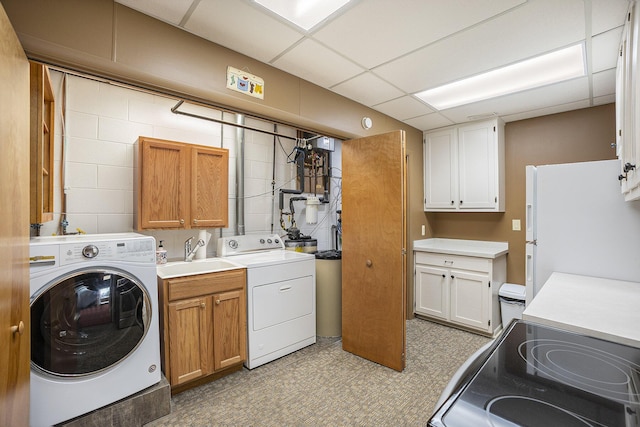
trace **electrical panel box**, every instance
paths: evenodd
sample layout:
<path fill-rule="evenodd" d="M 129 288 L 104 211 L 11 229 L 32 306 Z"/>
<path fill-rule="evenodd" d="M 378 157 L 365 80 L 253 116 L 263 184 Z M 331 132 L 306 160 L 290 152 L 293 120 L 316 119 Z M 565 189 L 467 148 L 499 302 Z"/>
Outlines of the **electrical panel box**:
<path fill-rule="evenodd" d="M 313 148 L 319 150 L 331 151 L 332 153 L 335 149 L 335 142 L 334 138 L 326 137 L 320 137 L 311 141 Z"/>

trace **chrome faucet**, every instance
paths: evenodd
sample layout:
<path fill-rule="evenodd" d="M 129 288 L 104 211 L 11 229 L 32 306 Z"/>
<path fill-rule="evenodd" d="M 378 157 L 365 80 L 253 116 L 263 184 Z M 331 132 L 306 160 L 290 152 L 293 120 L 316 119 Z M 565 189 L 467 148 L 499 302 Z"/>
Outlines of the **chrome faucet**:
<path fill-rule="evenodd" d="M 193 237 L 189 237 L 185 242 L 184 247 L 184 252 L 185 256 L 184 261 L 187 262 L 191 262 L 193 259 L 197 250 L 201 247 L 205 247 L 205 242 L 201 239 L 198 240 L 195 247 L 192 250 L 191 245 L 191 244 Z"/>

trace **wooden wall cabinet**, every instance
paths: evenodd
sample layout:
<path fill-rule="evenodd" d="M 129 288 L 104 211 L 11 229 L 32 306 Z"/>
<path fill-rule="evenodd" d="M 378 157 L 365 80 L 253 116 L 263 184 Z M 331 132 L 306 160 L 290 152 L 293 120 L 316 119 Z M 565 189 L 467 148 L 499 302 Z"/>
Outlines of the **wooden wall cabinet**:
<path fill-rule="evenodd" d="M 40 63 L 30 62 L 30 69 L 30 213 L 30 224 L 39 224 L 53 220 L 54 202 L 54 134 L 55 112 L 55 100 L 48 67 Z"/>
<path fill-rule="evenodd" d="M 157 279 L 159 284 L 162 368 L 172 387 L 172 391 L 176 392 L 205 381 L 212 380 L 240 369 L 246 358 L 247 345 L 246 338 L 246 269 L 237 269 L 222 272 L 166 279 Z"/>
<path fill-rule="evenodd" d="M 451 211 L 484 212 L 488 211 L 501 212 L 505 209 L 504 123 L 499 119 L 485 121 L 450 127 L 424 133 L 424 211 Z"/>
<path fill-rule="evenodd" d="M 140 137 L 136 143 L 135 199 L 137 204 L 136 212 L 134 216 L 134 227 L 139 230 L 150 229 L 182 229 L 224 227 L 228 226 L 228 149 L 190 144 L 144 137 Z"/>
<path fill-rule="evenodd" d="M 443 323 L 482 333 L 489 336 L 495 336 L 501 329 L 501 321 L 498 294 L 499 288 L 506 278 L 506 254 L 494 259 L 488 258 L 426 253 L 415 250 L 414 254 L 415 270 L 415 314 Z"/>

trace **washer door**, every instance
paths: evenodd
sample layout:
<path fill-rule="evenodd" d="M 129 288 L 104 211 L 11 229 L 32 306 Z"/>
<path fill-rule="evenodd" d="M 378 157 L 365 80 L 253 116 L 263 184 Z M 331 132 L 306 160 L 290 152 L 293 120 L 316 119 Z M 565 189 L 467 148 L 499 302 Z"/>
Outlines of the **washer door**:
<path fill-rule="evenodd" d="M 78 271 L 57 279 L 44 287 L 42 292 L 31 297 L 31 357 L 32 367 L 55 376 L 74 377 L 94 374 L 117 364 L 135 350 L 145 337 L 151 317 L 151 306 L 147 290 L 137 279 L 120 270 L 94 268 L 90 270 Z"/>

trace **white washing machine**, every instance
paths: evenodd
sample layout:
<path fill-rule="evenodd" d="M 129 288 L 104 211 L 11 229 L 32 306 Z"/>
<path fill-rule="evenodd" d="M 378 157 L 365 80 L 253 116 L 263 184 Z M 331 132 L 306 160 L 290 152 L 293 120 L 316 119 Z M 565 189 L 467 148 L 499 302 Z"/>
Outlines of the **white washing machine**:
<path fill-rule="evenodd" d="M 48 426 L 68 420 L 117 401 L 158 383 L 161 379 L 158 318 L 158 304 L 154 238 L 133 233 L 45 237 L 32 238 L 30 246 L 31 343 L 30 421 L 32 427 Z"/>
<path fill-rule="evenodd" d="M 245 367 L 252 369 L 291 353 L 316 342 L 316 289 L 315 258 L 313 254 L 290 251 L 286 250 L 281 237 L 275 235 L 247 235 L 224 237 L 218 239 L 217 255 L 225 257 L 247 268 L 247 336 L 248 349 Z"/>

